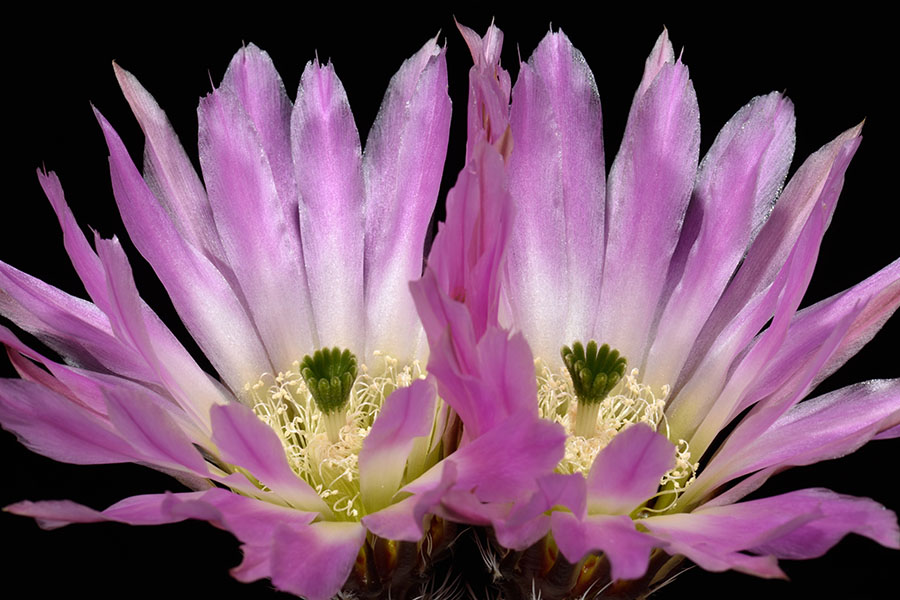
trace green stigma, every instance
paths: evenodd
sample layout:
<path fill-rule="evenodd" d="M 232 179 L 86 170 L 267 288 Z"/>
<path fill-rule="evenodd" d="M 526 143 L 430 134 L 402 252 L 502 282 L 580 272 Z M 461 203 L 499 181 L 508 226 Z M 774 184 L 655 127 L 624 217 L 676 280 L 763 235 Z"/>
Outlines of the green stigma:
<path fill-rule="evenodd" d="M 339 440 L 340 429 L 352 388 L 357 376 L 357 359 L 352 352 L 335 347 L 330 350 L 324 349 L 316 350 L 312 356 L 306 355 L 300 363 L 300 373 L 311 395 L 319 409 L 325 416 L 325 423 L 329 439 L 333 443 Z"/>
<path fill-rule="evenodd" d="M 572 379 L 574 391 L 578 399 L 575 433 L 587 437 L 592 436 L 595 428 L 600 402 L 605 399 L 624 376 L 627 360 L 621 356 L 618 350 L 611 349 L 607 343 L 598 348 L 597 342 L 591 339 L 586 348 L 578 341 L 562 348 L 561 353 L 564 363 Z"/>

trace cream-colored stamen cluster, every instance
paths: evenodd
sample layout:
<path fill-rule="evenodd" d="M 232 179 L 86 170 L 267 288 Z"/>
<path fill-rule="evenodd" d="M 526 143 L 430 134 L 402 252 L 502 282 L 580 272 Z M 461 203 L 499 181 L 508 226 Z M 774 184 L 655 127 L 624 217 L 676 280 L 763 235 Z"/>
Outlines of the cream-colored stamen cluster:
<path fill-rule="evenodd" d="M 655 391 L 650 386 L 639 381 L 639 371 L 634 369 L 622 379 L 609 395 L 600 402 L 594 435 L 590 437 L 575 435 L 575 425 L 578 403 L 569 371 L 562 367 L 555 371 L 538 359 L 535 363 L 538 391 L 539 412 L 542 417 L 560 423 L 568 434 L 565 455 L 555 470 L 561 473 L 588 473 L 597 454 L 610 443 L 617 434 L 632 424 L 644 423 L 668 437 L 670 433 L 664 411 L 670 388 L 666 385 Z M 661 485 L 670 487 L 677 495 L 672 495 L 672 502 L 694 478 L 694 474 L 700 465 L 690 462 L 690 451 L 686 440 L 678 440 L 676 447 L 676 466 L 662 477 Z"/>
<path fill-rule="evenodd" d="M 266 373 L 255 383 L 245 385 L 244 393 L 255 413 L 279 435 L 292 470 L 311 485 L 332 509 L 338 519 L 356 520 L 364 514 L 360 497 L 358 456 L 363 444 L 387 396 L 397 388 L 409 386 L 415 379 L 424 378 L 425 373 L 418 361 L 402 366 L 392 357 L 376 352 L 376 359 L 382 363 L 371 369 L 362 363 L 347 406 L 345 423 L 340 429 L 340 439 L 334 444 L 328 440 L 324 419 L 328 417 L 318 409 L 300 373 L 300 361 L 295 361 L 290 370 L 273 375 Z"/>

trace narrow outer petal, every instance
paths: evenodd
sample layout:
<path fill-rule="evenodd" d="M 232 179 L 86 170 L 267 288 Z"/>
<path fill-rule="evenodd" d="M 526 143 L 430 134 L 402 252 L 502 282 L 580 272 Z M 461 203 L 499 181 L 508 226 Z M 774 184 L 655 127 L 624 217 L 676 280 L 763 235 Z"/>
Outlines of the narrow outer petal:
<path fill-rule="evenodd" d="M 300 226 L 303 251 L 320 346 L 348 348 L 360 357 L 364 355 L 365 314 L 363 296 L 364 243 L 365 239 L 364 192 L 360 140 L 345 91 L 332 66 L 309 62 L 304 70 L 291 120 L 291 136 L 294 172 L 300 196 Z"/>
<path fill-rule="evenodd" d="M 790 180 L 760 232 L 756 237 L 740 267 L 701 332 L 680 378 L 684 381 L 711 352 L 711 347 L 721 338 L 726 327 L 746 313 L 746 308 L 773 283 L 788 257 L 812 211 L 828 182 L 837 187 L 838 194 L 843 182 L 843 175 L 860 141 L 861 125 L 848 130 L 807 158 Z"/>
<path fill-rule="evenodd" d="M 425 235 L 438 193 L 449 136 L 450 113 L 445 52 L 432 39 L 416 54 L 405 62 L 392 79 L 377 117 L 368 138 L 363 164 L 366 195 L 365 295 L 367 311 L 367 355 L 377 349 L 403 361 L 411 360 L 414 341 L 420 333 L 414 305 L 408 291 L 408 282 L 421 277 Z"/>

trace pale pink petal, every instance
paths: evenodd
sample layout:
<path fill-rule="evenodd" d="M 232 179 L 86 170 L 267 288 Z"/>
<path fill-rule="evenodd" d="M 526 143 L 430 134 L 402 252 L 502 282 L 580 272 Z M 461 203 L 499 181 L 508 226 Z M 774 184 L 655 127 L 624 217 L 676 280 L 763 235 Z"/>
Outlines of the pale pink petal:
<path fill-rule="evenodd" d="M 595 458 L 588 477 L 587 486 L 588 514 L 628 514 L 642 503 L 655 494 L 662 476 L 675 465 L 675 447 L 668 439 L 643 423 L 638 423 L 619 433 Z"/>
<path fill-rule="evenodd" d="M 664 286 L 670 262 L 680 235 L 681 226 L 696 174 L 700 139 L 699 115 L 696 97 L 686 66 L 678 62 L 663 65 L 642 96 L 636 96 L 623 141 L 609 174 L 606 223 L 607 243 L 600 302 L 596 310 L 597 318 L 596 337 L 616 348 L 634 364 L 641 364 L 647 350 L 648 336 Z"/>
<path fill-rule="evenodd" d="M 213 213 L 226 255 L 233 269 L 261 338 L 277 371 L 285 370 L 317 345 L 305 277 L 300 241 L 286 220 L 273 176 L 273 172 L 253 123 L 233 91 L 223 86 L 203 99 L 198 110 L 200 161 Z"/>
<path fill-rule="evenodd" d="M 859 284 L 841 293 L 798 312 L 791 321 L 785 341 L 763 373 L 759 374 L 752 389 L 753 394 L 744 399 L 742 404 L 748 406 L 773 390 L 783 390 L 795 372 L 802 370 L 838 324 L 850 312 L 859 311 L 859 303 L 864 307 L 855 319 L 838 347 L 815 377 L 813 387 L 835 371 L 862 348 L 877 332 L 900 305 L 900 260 L 897 260 Z"/>
<path fill-rule="evenodd" d="M 297 508 L 329 515 L 330 510 L 310 486 L 293 472 L 288 464 L 283 446 L 274 431 L 264 423 L 249 409 L 237 402 L 226 405 L 215 405 L 210 412 L 213 434 L 212 439 L 225 461 L 247 469 L 252 475 L 286 501 Z"/>
<path fill-rule="evenodd" d="M 271 559 L 271 578 L 275 587 L 312 600 L 329 600 L 339 591 L 347 579 L 366 536 L 366 528 L 355 522 L 325 522 L 294 528 L 285 526 L 275 531 Z"/>
<path fill-rule="evenodd" d="M 358 458 L 359 462 L 360 491 L 362 502 L 368 512 L 374 512 L 388 505 L 399 488 L 406 468 L 406 463 L 416 438 L 429 435 L 433 426 L 436 400 L 436 389 L 431 381 L 417 380 L 411 386 L 397 389 L 389 395 L 364 442 Z"/>
<path fill-rule="evenodd" d="M 654 539 L 636 530 L 633 522 L 626 516 L 589 515 L 583 520 L 579 520 L 570 513 L 556 511 L 551 516 L 553 537 L 563 555 L 569 562 L 577 563 L 590 552 L 603 552 L 609 559 L 611 566 L 611 576 L 613 580 L 641 578 L 646 572 L 651 549 L 658 544 Z"/>
<path fill-rule="evenodd" d="M 596 82 L 583 56 L 561 31 L 546 35 L 526 64 L 522 64 L 514 92 L 510 118 L 514 148 L 509 161 L 510 187 L 518 211 L 510 249 L 509 271 L 510 283 L 509 298 L 516 327 L 522 328 L 538 356 L 556 363 L 561 346 L 591 335 L 600 293 L 598 266 L 603 264 L 606 184 L 600 100 Z"/>
<path fill-rule="evenodd" d="M 221 272 L 199 251 L 184 240 L 137 171 L 119 137 L 102 115 L 95 111 L 110 151 L 110 163 L 113 191 L 124 223 L 134 244 L 151 265 L 167 291 L 175 308 L 185 325 L 225 382 L 233 389 L 240 390 L 245 383 L 256 380 L 262 373 L 271 371 L 271 366 L 258 334 L 239 297 Z"/>
<path fill-rule="evenodd" d="M 249 117 L 259 137 L 259 141 L 269 163 L 282 207 L 286 226 L 293 237 L 299 236 L 299 227 L 297 218 L 298 200 L 293 174 L 290 126 L 292 107 L 283 83 L 268 53 L 251 43 L 239 49 L 232 59 L 222 81 L 222 86 L 234 94 Z"/>
<path fill-rule="evenodd" d="M 300 197 L 299 221 L 307 274 L 320 346 L 348 348 L 360 357 L 365 351 L 365 315 L 363 295 L 364 275 L 363 270 L 365 232 L 364 193 L 360 140 L 344 88 L 330 64 L 323 66 L 316 61 L 307 64 L 302 77 L 290 125 L 293 154 L 293 168 Z"/>
<path fill-rule="evenodd" d="M 696 338 L 736 269 L 752 239 L 764 222 L 787 173 L 795 145 L 793 105 L 779 93 L 773 93 L 754 99 L 737 112 L 725 125 L 702 162 L 686 218 L 679 250 L 687 237 L 696 236 L 687 253 L 681 276 L 662 314 L 655 342 L 647 359 L 649 371 L 645 371 L 645 381 L 660 385 L 673 384 Z"/>
<path fill-rule="evenodd" d="M 811 277 L 822 236 L 832 215 L 843 180 L 843 174 L 860 140 L 856 138 L 847 143 L 829 165 L 834 166 L 817 192 L 819 203 L 809 216 L 788 256 L 770 285 L 752 299 L 720 334 L 705 359 L 670 404 L 667 413 L 674 437 L 690 440 L 702 422 L 706 419 L 698 449 L 702 451 L 724 424 L 736 413 L 735 409 L 748 386 L 785 339 L 787 328 Z M 741 367 L 729 377 L 729 370 L 734 370 L 733 360 L 745 349 L 757 333 L 774 314 L 775 318 L 747 355 L 741 358 Z"/>
<path fill-rule="evenodd" d="M 447 92 L 446 52 L 430 39 L 420 51 L 405 62 L 392 79 L 367 141 L 363 163 L 366 194 L 365 293 L 367 312 L 366 336 L 367 354 L 380 349 L 403 362 L 413 358 L 413 343 L 421 333 L 407 284 L 421 276 L 426 231 L 437 199 L 449 134 L 450 102 Z"/>
<path fill-rule="evenodd" d="M 113 63 L 114 70 L 121 89 L 145 135 L 144 168 L 144 178 L 153 194 L 169 214 L 181 237 L 200 251 L 221 270 L 230 274 L 230 268 L 225 263 L 225 256 L 203 185 L 166 115 L 152 96 L 132 74 Z"/>

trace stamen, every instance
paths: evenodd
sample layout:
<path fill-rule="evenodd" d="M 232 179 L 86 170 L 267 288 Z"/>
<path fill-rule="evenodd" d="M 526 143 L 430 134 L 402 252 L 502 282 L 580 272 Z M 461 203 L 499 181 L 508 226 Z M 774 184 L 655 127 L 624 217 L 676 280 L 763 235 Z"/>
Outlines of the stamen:
<path fill-rule="evenodd" d="M 332 350 L 324 349 L 316 350 L 312 357 L 306 355 L 300 365 L 300 372 L 318 408 L 324 413 L 326 430 L 331 443 L 337 443 L 340 439 L 340 430 L 346 422 L 346 413 L 345 408 L 357 375 L 357 359 L 348 349 L 342 352 L 336 346 Z"/>
<path fill-rule="evenodd" d="M 565 365 L 571 377 L 579 406 L 576 422 L 576 435 L 591 437 L 595 428 L 599 409 L 596 405 L 609 395 L 623 377 L 627 361 L 617 350 L 611 349 L 607 343 L 598 348 L 596 341 L 591 340 L 585 349 L 581 342 L 576 341 L 571 348 L 563 346 L 561 353 Z"/>
<path fill-rule="evenodd" d="M 617 388 L 601 401 L 588 407 L 596 406 L 597 410 L 593 429 L 588 437 L 577 433 L 578 415 L 585 403 L 578 402 L 574 381 L 568 369 L 563 368 L 553 371 L 539 359 L 535 361 L 538 390 L 539 412 L 542 417 L 560 423 L 568 434 L 565 455 L 555 470 L 560 473 L 588 473 L 597 454 L 610 443 L 617 434 L 633 424 L 644 423 L 671 440 L 671 435 L 664 411 L 670 389 L 667 385 L 657 389 L 640 382 L 639 371 L 635 368 L 621 379 Z M 685 440 L 673 441 L 676 448 L 676 466 L 662 477 L 656 507 L 651 501 L 644 510 L 649 512 L 663 512 L 674 503 L 688 485 L 694 480 L 700 464 L 691 461 L 690 448 Z"/>
<path fill-rule="evenodd" d="M 332 509 L 338 519 L 358 520 L 365 512 L 360 496 L 358 454 L 387 396 L 395 389 L 408 386 L 416 379 L 425 378 L 425 373 L 418 361 L 404 366 L 390 356 L 375 351 L 376 363 L 371 370 L 364 364 L 360 364 L 343 409 L 327 413 L 318 408 L 316 399 L 301 373 L 302 367 L 299 361 L 294 362 L 291 369 L 277 374 L 263 374 L 257 383 L 244 385 L 244 393 L 255 413 L 279 435 L 292 470 L 311 485 Z M 340 413 L 336 442 L 328 434 L 328 420 Z M 427 448 L 432 451 L 441 432 L 437 431 L 429 438 Z M 425 468 L 434 463 L 430 456 L 428 461 L 421 459 Z M 324 351 L 333 356 L 333 350 Z"/>

